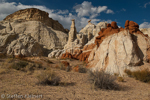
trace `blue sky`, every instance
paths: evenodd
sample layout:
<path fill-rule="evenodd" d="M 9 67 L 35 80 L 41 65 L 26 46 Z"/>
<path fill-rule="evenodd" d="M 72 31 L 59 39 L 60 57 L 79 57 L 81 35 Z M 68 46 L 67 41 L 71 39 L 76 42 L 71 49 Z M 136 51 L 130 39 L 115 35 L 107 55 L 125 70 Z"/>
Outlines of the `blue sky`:
<path fill-rule="evenodd" d="M 49 17 L 59 21 L 64 27 L 70 29 L 71 19 L 75 19 L 76 25 L 76 27 L 78 31 L 87 24 L 87 22 L 90 18 L 92 21 L 92 23 L 96 24 L 100 22 L 101 21 L 106 21 L 109 23 L 112 21 L 116 21 L 118 25 L 119 26 L 124 27 L 125 22 L 126 20 L 130 20 L 134 21 L 140 25 L 140 28 L 150 28 L 150 1 L 148 0 L 123 0 L 125 1 L 119 0 L 85 0 L 87 1 L 81 0 L 73 0 L 75 1 L 69 0 L 22 0 L 0 0 L 0 20 L 2 20 L 8 15 L 18 10 L 28 8 L 32 8 L 32 7 L 40 9 L 45 11 L 49 13 Z"/>

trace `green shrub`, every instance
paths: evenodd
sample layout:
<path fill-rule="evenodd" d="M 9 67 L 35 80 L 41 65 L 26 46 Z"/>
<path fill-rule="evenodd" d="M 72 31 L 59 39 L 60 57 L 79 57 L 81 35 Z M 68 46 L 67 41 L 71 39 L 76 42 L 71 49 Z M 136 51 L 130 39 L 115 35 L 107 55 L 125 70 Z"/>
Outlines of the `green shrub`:
<path fill-rule="evenodd" d="M 71 71 L 71 66 L 67 66 L 66 70 L 67 72 Z"/>
<path fill-rule="evenodd" d="M 115 84 L 116 77 L 115 76 L 111 76 L 111 75 L 106 73 L 103 71 L 94 71 L 96 72 L 89 71 L 89 80 L 94 86 L 95 87 L 102 89 L 113 90 L 115 90 L 119 88 L 119 86 L 116 82 Z"/>
<path fill-rule="evenodd" d="M 150 81 L 150 71 L 147 69 L 142 70 L 140 71 L 141 70 L 137 71 L 131 71 L 126 69 L 125 72 L 125 74 L 126 72 L 128 76 L 133 77 L 137 80 L 139 80 L 143 82 L 149 83 Z"/>
<path fill-rule="evenodd" d="M 86 73 L 87 71 L 87 69 L 85 67 L 81 66 L 79 66 L 78 71 L 80 73 Z"/>
<path fill-rule="evenodd" d="M 124 78 L 122 77 L 117 77 L 117 81 L 120 82 L 124 82 Z"/>
<path fill-rule="evenodd" d="M 123 71 L 130 77 L 132 77 L 132 72 L 130 70 L 126 69 Z"/>
<path fill-rule="evenodd" d="M 62 70 L 66 70 L 66 68 L 64 64 L 60 63 L 60 69 Z"/>
<path fill-rule="evenodd" d="M 52 71 L 50 70 L 46 71 L 48 70 L 44 70 L 42 73 L 37 76 L 38 82 L 38 84 L 47 85 L 51 85 L 55 86 L 59 85 L 60 81 L 60 77 L 56 76 L 56 74 Z"/>
<path fill-rule="evenodd" d="M 18 70 L 22 70 L 21 69 L 26 67 L 28 64 L 28 62 L 22 61 L 16 61 L 18 62 L 14 62 L 10 65 L 10 69 L 11 68 Z"/>
<path fill-rule="evenodd" d="M 53 62 L 48 59 L 43 59 L 45 58 L 41 59 L 42 60 L 50 64 L 53 64 Z"/>

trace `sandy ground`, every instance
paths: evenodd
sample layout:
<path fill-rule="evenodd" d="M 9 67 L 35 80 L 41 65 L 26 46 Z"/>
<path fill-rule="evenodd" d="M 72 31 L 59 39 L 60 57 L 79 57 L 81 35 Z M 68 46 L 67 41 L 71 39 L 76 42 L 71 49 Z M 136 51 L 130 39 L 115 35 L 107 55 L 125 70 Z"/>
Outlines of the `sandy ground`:
<path fill-rule="evenodd" d="M 87 81 L 88 79 L 88 73 L 81 73 L 70 71 L 72 72 L 68 72 L 58 69 L 52 67 L 55 66 L 60 62 L 58 60 L 54 59 L 50 59 L 53 63 L 54 64 L 49 64 L 45 62 L 39 58 L 32 58 L 34 59 L 29 59 L 42 63 L 44 68 L 49 68 L 50 66 L 52 70 L 60 77 L 61 77 L 61 83 L 65 83 L 63 85 L 55 86 L 47 86 L 37 85 L 38 80 L 36 77 L 39 72 L 44 69 L 35 70 L 34 72 L 30 73 L 25 72 L 16 70 L 14 69 L 9 69 L 2 72 L 4 66 L 3 62 L 6 60 L 2 59 L 0 61 L 1 67 L 0 72 L 1 70 L 0 77 L 0 92 L 1 98 L 0 100 L 150 100 L 150 84 L 141 82 L 132 78 L 128 77 L 124 78 L 125 82 L 120 82 L 116 81 L 120 86 L 120 90 L 108 90 L 94 89 L 92 85 Z M 76 60 L 66 60 L 73 66 L 80 64 L 84 63 Z M 5 98 L 2 97 L 5 96 Z M 48 58 L 43 58 L 46 59 Z M 24 98 L 21 97 L 23 96 Z"/>

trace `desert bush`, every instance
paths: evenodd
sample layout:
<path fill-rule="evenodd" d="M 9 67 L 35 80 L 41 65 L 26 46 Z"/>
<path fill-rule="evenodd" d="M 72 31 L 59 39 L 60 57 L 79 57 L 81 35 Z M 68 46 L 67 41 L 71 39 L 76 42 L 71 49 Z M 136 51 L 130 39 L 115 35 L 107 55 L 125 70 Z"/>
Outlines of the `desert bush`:
<path fill-rule="evenodd" d="M 8 72 L 8 69 L 5 69 L 1 68 L 0 70 L 0 74 L 4 74 Z"/>
<path fill-rule="evenodd" d="M 0 54 L 0 58 L 6 58 L 6 55 L 4 54 Z"/>
<path fill-rule="evenodd" d="M 78 68 L 78 72 L 81 73 L 86 73 L 87 71 L 87 69 L 83 66 L 79 66 Z"/>
<path fill-rule="evenodd" d="M 47 85 L 53 85 L 55 86 L 59 85 L 60 79 L 60 77 L 56 76 L 56 74 L 52 71 L 50 70 L 46 71 L 48 70 L 44 70 L 42 73 L 37 76 L 38 82 L 38 84 Z"/>
<path fill-rule="evenodd" d="M 115 76 L 111 76 L 111 75 L 106 73 L 103 71 L 99 71 L 91 72 L 93 71 L 88 71 L 89 73 L 89 78 L 90 84 L 91 82 L 94 86 L 94 87 L 102 89 L 113 90 L 115 90 L 119 88 L 119 86 L 116 82 L 115 84 L 116 77 Z"/>
<path fill-rule="evenodd" d="M 43 59 L 45 58 L 41 59 L 42 60 L 50 64 L 53 64 L 53 62 L 48 59 Z"/>
<path fill-rule="evenodd" d="M 13 62 L 9 67 L 17 70 L 21 70 L 21 69 L 26 67 L 28 64 L 28 62 L 22 61 L 16 61 L 18 62 Z"/>
<path fill-rule="evenodd" d="M 26 71 L 30 71 L 34 70 L 35 64 L 34 63 L 30 63 L 26 66 L 25 70 L 26 68 Z"/>
<path fill-rule="evenodd" d="M 118 73 L 114 73 L 114 76 L 119 76 L 119 74 Z"/>
<path fill-rule="evenodd" d="M 126 69 L 123 71 L 130 77 L 132 77 L 132 72 L 130 70 Z"/>
<path fill-rule="evenodd" d="M 67 66 L 66 70 L 67 72 L 71 71 L 71 66 Z"/>
<path fill-rule="evenodd" d="M 60 65 L 59 65 L 61 70 L 65 70 L 66 68 L 64 64 L 60 63 Z"/>
<path fill-rule="evenodd" d="M 137 80 L 139 80 L 143 82 L 149 83 L 150 81 L 150 71 L 147 69 L 136 71 L 131 71 L 126 69 L 125 72 L 125 74 L 126 72 L 128 76 L 133 77 Z"/>
<path fill-rule="evenodd" d="M 54 66 L 56 67 L 55 68 L 59 69 L 60 68 L 58 64 Z"/>
<path fill-rule="evenodd" d="M 122 77 L 117 77 L 117 81 L 120 82 L 124 82 L 124 78 Z"/>
<path fill-rule="evenodd" d="M 14 60 L 14 58 L 7 58 L 5 62 L 8 63 L 12 63 Z"/>

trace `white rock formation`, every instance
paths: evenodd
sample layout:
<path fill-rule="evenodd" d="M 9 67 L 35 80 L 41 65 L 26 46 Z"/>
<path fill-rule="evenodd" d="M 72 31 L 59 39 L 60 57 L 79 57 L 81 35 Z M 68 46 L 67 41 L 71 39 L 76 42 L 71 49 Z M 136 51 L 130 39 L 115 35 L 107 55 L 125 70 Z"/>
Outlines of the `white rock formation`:
<path fill-rule="evenodd" d="M 9 33 L 11 34 L 1 35 L 0 36 L 0 52 L 4 54 L 10 55 L 21 56 L 39 56 L 43 55 L 43 49 L 41 45 L 34 40 L 31 36 L 23 34 L 17 35 L 19 34 Z"/>
<path fill-rule="evenodd" d="M 136 70 L 138 69 L 138 65 L 141 65 L 143 61 L 143 59 L 147 56 L 146 51 L 148 47 L 148 45 L 147 47 L 148 42 L 146 39 L 146 37 L 140 34 L 131 34 L 126 30 L 120 32 L 109 36 L 103 40 L 103 41 L 98 48 L 96 46 L 92 51 L 88 59 L 89 63 L 88 65 L 93 71 L 96 70 L 105 70 L 105 72 L 112 74 L 117 73 L 122 76 L 125 75 L 124 71 L 125 69 Z"/>
<path fill-rule="evenodd" d="M 92 33 L 93 36 L 97 36 L 100 31 L 102 28 L 106 28 L 107 26 L 107 22 L 100 22 L 96 25 L 92 24 L 91 21 L 92 20 L 89 20 L 87 25 L 82 29 L 78 32 L 81 33 L 88 35 L 88 33 Z"/>
<path fill-rule="evenodd" d="M 150 28 L 141 28 L 140 31 L 141 31 L 145 34 L 147 34 L 150 38 Z"/>
<path fill-rule="evenodd" d="M 0 34 L 13 33 L 15 32 L 17 34 L 30 34 L 36 41 L 42 45 L 47 49 L 62 49 L 67 42 L 68 38 L 67 34 L 63 32 L 56 30 L 52 29 L 52 28 L 47 26 L 43 23 L 38 21 L 27 21 L 23 22 L 18 20 L 16 20 L 9 23 L 8 21 L 2 21 L 0 24 L 0 25 L 4 27 L 0 29 Z M 12 30 L 10 30 L 10 27 L 12 27 Z"/>
<path fill-rule="evenodd" d="M 69 36 L 69 38 L 67 44 L 64 46 L 64 50 L 59 50 L 59 51 L 57 50 L 55 51 L 50 53 L 49 56 L 50 57 L 56 57 L 56 53 L 54 53 L 54 52 L 58 52 L 57 55 L 58 59 L 60 57 L 61 57 L 62 54 L 66 52 L 72 53 L 73 54 L 75 50 L 82 49 L 83 49 L 83 48 L 86 44 L 90 45 L 88 44 L 93 44 L 95 40 L 95 38 L 98 34 L 98 32 L 102 29 L 100 28 L 104 28 L 108 25 L 107 24 L 106 22 L 102 22 L 98 23 L 95 27 L 95 25 L 91 23 L 91 20 L 89 20 L 87 25 L 78 33 L 76 32 L 75 23 L 73 19 L 72 22 L 70 29 Z M 58 54 L 59 54 L 61 55 L 58 56 Z M 77 34 L 76 35 L 76 36 L 73 35 Z"/>

